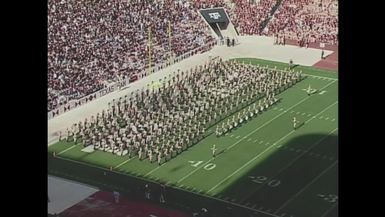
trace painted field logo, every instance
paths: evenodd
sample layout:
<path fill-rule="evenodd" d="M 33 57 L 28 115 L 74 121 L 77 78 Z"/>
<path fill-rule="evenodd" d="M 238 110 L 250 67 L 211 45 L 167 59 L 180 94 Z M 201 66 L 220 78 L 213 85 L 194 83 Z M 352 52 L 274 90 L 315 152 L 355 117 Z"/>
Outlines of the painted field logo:
<path fill-rule="evenodd" d="M 210 18 L 214 19 L 218 19 L 222 16 L 217 12 L 213 13 L 209 13 Z"/>

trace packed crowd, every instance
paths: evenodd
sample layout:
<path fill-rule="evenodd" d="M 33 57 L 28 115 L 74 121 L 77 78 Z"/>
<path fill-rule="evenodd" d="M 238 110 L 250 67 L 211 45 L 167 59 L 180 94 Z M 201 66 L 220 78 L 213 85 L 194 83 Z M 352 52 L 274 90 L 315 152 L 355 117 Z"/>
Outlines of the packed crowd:
<path fill-rule="evenodd" d="M 261 0 L 256 4 L 251 3 L 247 0 L 233 0 L 234 6 L 231 11 L 230 15 L 235 26 L 238 30 L 241 35 L 249 35 L 260 34 L 261 24 L 271 16 L 272 7 L 276 5 L 276 0 Z"/>
<path fill-rule="evenodd" d="M 215 7 L 224 7 L 232 22 L 241 35 L 246 35 L 259 34 L 260 26 L 265 20 L 269 18 L 271 10 L 276 3 L 276 0 L 261 0 L 255 3 L 248 0 L 235 0 L 227 1 L 227 3 L 223 0 L 200 0 L 198 1 L 194 1 L 194 5 L 197 9 Z"/>
<path fill-rule="evenodd" d="M 337 12 L 338 8 L 338 4 L 337 0 L 284 0 L 281 5 L 275 13 L 264 32 L 264 34 L 271 35 L 275 37 L 280 42 L 282 38 L 286 38 L 296 40 L 299 46 L 307 46 L 311 43 L 318 42 L 330 44 L 337 44 L 338 40 L 338 17 Z"/>
<path fill-rule="evenodd" d="M 199 8 L 212 7 L 224 7 L 235 27 L 241 35 L 265 35 L 274 36 L 276 44 L 285 44 L 285 39 L 290 39 L 297 40 L 299 46 L 305 46 L 312 42 L 321 42 L 335 45 L 338 41 L 338 0 L 283 0 L 280 2 L 276 0 L 260 0 L 255 2 L 247 0 L 232 0 L 226 2 L 222 0 L 195 1 L 194 5 Z M 267 20 L 267 27 L 265 30 L 261 29 Z M 273 12 L 273 8 L 279 3 L 277 10 Z"/>
<path fill-rule="evenodd" d="M 196 1 L 180 0 L 163 0 L 145 1 L 135 0 L 91 1 L 49 0 L 48 5 L 48 111 L 52 110 L 74 99 L 78 99 L 93 93 L 107 86 L 110 82 L 125 79 L 149 67 L 149 36 L 151 39 L 151 66 L 168 61 L 172 55 L 174 57 L 211 43 L 215 40 L 209 34 L 207 26 L 201 19 L 197 9 L 216 7 L 224 7 L 240 34 L 262 34 L 274 36 L 276 44 L 285 44 L 285 38 L 297 40 L 299 46 L 306 46 L 312 42 L 321 42 L 334 44 L 338 43 L 338 20 L 337 16 L 338 4 L 337 0 L 283 0 L 264 31 L 260 32 L 261 24 L 271 17 L 272 8 L 277 4 L 277 0 L 262 0 L 252 3 L 247 0 L 200 0 Z M 171 53 L 169 43 L 169 27 L 172 35 L 171 48 Z"/>
<path fill-rule="evenodd" d="M 216 132 L 218 136 L 232 130 L 244 122 L 262 112 L 279 100 L 274 96 L 302 79 L 301 72 L 283 71 L 243 64 L 232 61 L 224 62 L 220 59 L 215 59 L 206 64 L 198 66 L 188 72 L 181 72 L 164 82 L 161 86 L 151 89 L 144 89 L 119 100 L 108 108 L 90 118 L 75 124 L 64 134 L 59 138 L 87 146 L 92 145 L 94 149 L 132 157 L 137 157 L 141 160 L 145 159 L 160 164 L 171 159 L 204 137 L 207 129 L 222 120 L 222 126 L 217 128 Z M 229 115 L 239 112 L 230 119 Z"/>
<path fill-rule="evenodd" d="M 194 8 L 199 9 L 213 8 L 218 7 L 224 7 L 225 5 L 225 4 L 224 0 L 194 0 L 193 2 Z"/>
<path fill-rule="evenodd" d="M 167 0 L 144 1 L 138 0 L 106 0 L 94 1 L 48 0 L 48 110 L 51 110 L 70 100 L 80 98 L 103 88 L 110 82 L 119 79 L 125 79 L 149 66 L 149 51 L 148 46 L 151 36 L 151 53 L 152 65 L 163 63 L 172 56 L 176 57 L 199 47 L 212 43 L 214 39 L 209 35 L 207 27 L 193 6 L 181 1 Z M 170 54 L 169 37 L 169 29 L 171 29 L 172 40 L 171 45 L 172 54 Z"/>

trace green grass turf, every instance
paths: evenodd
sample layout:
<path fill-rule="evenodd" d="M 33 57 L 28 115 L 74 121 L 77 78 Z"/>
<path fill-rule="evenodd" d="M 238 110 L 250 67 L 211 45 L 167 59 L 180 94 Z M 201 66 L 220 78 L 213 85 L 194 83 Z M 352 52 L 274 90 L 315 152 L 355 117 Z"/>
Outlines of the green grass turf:
<path fill-rule="evenodd" d="M 83 147 L 60 142 L 49 147 L 49 152 L 62 153 L 58 156 L 99 166 L 103 168 L 113 167 L 115 172 L 126 173 L 154 180 L 166 182 L 170 185 L 196 192 L 203 195 L 207 195 L 241 205 L 257 212 L 264 212 L 263 216 L 279 216 L 284 214 L 288 216 L 299 217 L 311 217 L 321 216 L 335 210 L 338 202 L 338 176 L 338 76 L 336 72 L 319 70 L 303 66 L 296 66 L 294 70 L 300 70 L 310 76 L 277 96 L 283 100 L 262 114 L 259 115 L 225 136 L 217 138 L 213 133 L 175 158 L 161 166 L 134 158 L 122 157 L 99 151 L 91 153 L 85 153 L 80 151 Z M 280 68 L 288 67 L 288 64 L 256 59 L 237 59 L 241 62 Z M 293 130 L 291 121 L 294 116 L 304 124 L 297 130 Z M 309 97 L 304 90 L 310 85 L 320 91 Z M 213 159 L 210 149 L 214 143 L 221 153 Z M 215 131 L 213 126 L 210 130 Z"/>

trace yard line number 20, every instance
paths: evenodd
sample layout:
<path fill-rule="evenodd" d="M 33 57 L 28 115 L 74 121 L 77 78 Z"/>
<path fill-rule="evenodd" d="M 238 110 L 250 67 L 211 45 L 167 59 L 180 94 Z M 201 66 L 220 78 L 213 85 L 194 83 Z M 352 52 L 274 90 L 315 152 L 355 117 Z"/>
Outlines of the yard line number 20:
<path fill-rule="evenodd" d="M 260 176 L 254 177 L 255 176 L 250 176 L 248 177 L 252 180 L 251 181 L 259 184 L 263 184 L 267 182 L 267 185 L 270 187 L 276 187 L 280 185 L 281 181 L 279 180 L 274 179 L 269 181 L 268 182 L 268 177 L 264 176 Z"/>

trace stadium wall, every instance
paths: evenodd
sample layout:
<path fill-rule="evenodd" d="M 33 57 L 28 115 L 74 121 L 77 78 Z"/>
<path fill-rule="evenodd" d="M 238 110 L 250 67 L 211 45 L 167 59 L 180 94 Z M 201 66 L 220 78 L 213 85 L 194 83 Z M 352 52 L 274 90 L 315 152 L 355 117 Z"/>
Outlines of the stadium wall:
<path fill-rule="evenodd" d="M 104 191 L 119 191 L 121 195 L 133 198 L 145 199 L 145 185 L 147 184 L 151 191 L 151 201 L 155 202 L 159 202 L 161 189 L 161 183 L 154 180 L 148 180 L 149 177 L 142 177 L 125 174 L 115 171 L 111 171 L 107 168 L 99 167 L 57 157 L 54 157 L 50 154 L 48 154 L 48 173 L 56 176 L 70 179 L 98 187 L 99 188 Z M 255 211 L 255 210 L 227 201 L 207 195 L 199 194 L 191 189 L 186 189 L 170 185 L 165 185 L 166 188 L 164 196 L 167 204 L 176 207 L 186 210 L 194 211 L 209 206 L 211 216 L 219 216 L 223 217 L 230 216 L 251 216 Z M 70 174 L 74 173 L 74 170 L 82 172 L 75 172 L 83 175 L 75 177 L 70 175 Z"/>

